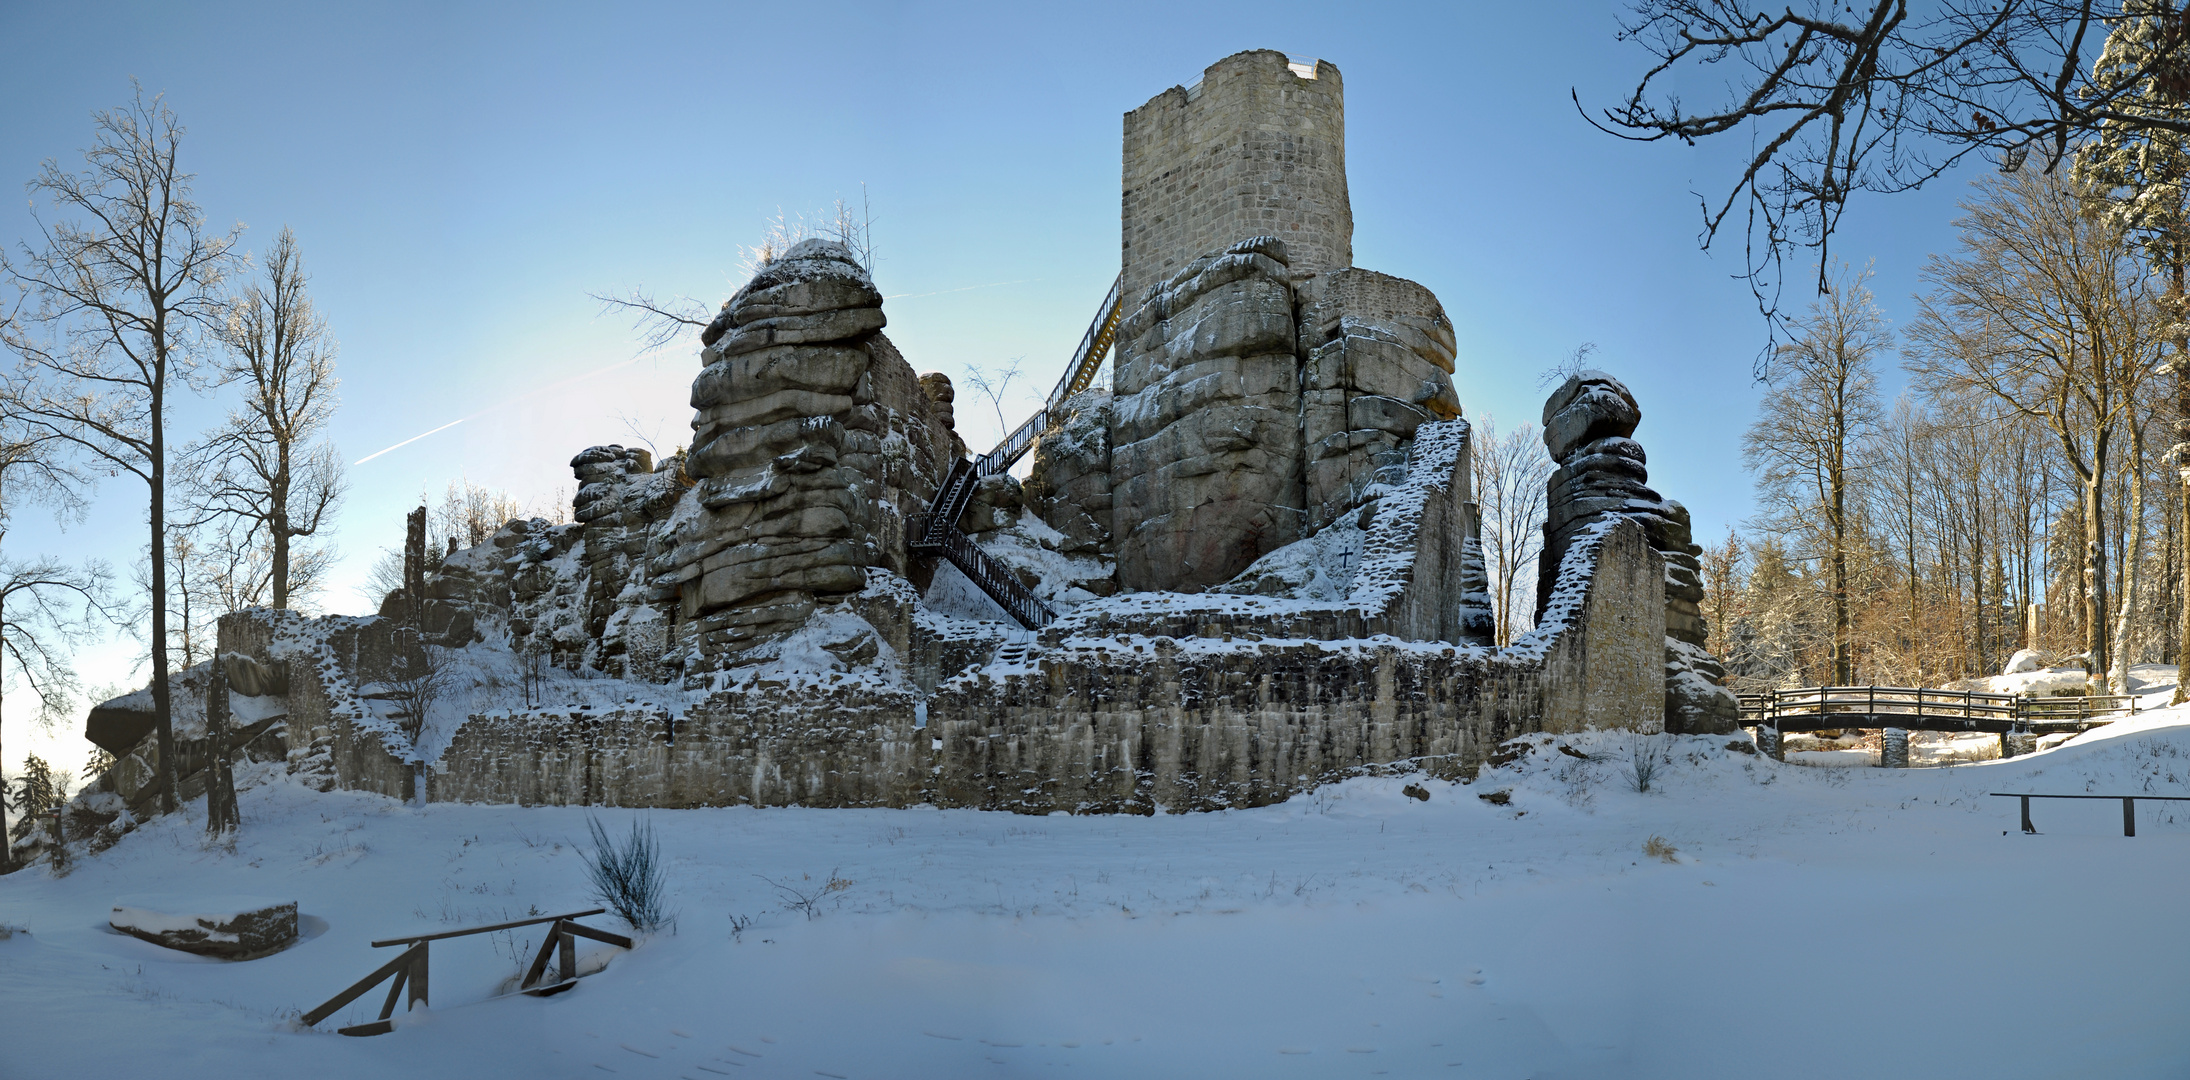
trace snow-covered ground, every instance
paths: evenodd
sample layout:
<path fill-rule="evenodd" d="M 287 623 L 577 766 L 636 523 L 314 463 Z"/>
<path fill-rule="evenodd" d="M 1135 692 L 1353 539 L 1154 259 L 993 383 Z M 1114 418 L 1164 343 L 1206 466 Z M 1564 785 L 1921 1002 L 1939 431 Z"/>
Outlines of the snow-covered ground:
<path fill-rule="evenodd" d="M 2179 1077 L 2190 1071 L 2190 941 L 2181 916 L 2190 867 L 2190 804 L 2141 803 L 2137 838 L 2124 839 L 2115 802 L 2038 802 L 2036 837 L 2015 831 L 2015 804 L 1987 791 L 2190 794 L 2190 712 L 2166 709 L 2014 761 L 1907 770 L 1801 768 L 1727 750 L 1728 739 L 1677 739 L 1649 794 L 1631 789 L 1626 734 L 1539 739 L 1530 754 L 1465 786 L 1408 778 L 1360 779 L 1260 810 L 1151 818 L 1036 816 L 938 810 L 595 810 L 613 833 L 648 816 L 668 857 L 677 926 L 628 953 L 592 946 L 581 960 L 606 968 L 557 998 L 500 997 L 536 935 L 478 936 L 433 946 L 431 1009 L 408 1015 L 390 1035 L 351 1040 L 327 1032 L 377 1011 L 378 990 L 314 1032 L 292 1019 L 392 956 L 370 939 L 591 906 L 575 841 L 585 837 L 587 809 L 398 804 L 375 796 L 314 794 L 262 770 L 241 800 L 246 827 L 233 852 L 205 847 L 197 812 L 151 823 L 58 880 L 41 867 L 0 879 L 0 924 L 20 928 L 0 944 L 0 1076 L 317 1077 L 1328 1077 Z M 173 953 L 103 927 L 117 896 L 211 897 L 235 892 L 299 900 L 305 937 L 276 956 L 234 964 Z M 810 921 L 768 879 L 819 899 Z"/>

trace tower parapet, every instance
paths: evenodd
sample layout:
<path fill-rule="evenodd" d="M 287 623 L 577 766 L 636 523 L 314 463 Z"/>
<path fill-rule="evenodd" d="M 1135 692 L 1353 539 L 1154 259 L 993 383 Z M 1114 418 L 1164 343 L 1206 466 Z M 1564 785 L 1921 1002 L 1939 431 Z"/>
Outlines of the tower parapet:
<path fill-rule="evenodd" d="M 1192 87 L 1172 87 L 1124 116 L 1122 242 L 1125 304 L 1130 311 L 1148 288 L 1170 277 L 1198 257 L 1253 237 L 1274 236 L 1284 241 L 1296 273 L 1317 274 L 1350 266 L 1352 221 L 1345 168 L 1343 90 L 1339 69 L 1325 61 L 1292 62 L 1282 51 L 1257 50 L 1238 53 L 1212 64 Z"/>

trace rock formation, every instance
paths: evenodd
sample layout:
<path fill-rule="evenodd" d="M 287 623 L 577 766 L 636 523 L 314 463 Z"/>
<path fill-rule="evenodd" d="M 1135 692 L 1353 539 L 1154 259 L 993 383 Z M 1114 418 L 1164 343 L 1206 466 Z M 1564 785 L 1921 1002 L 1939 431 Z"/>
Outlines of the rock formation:
<path fill-rule="evenodd" d="M 955 447 L 949 421 L 881 331 L 886 321 L 869 274 L 840 243 L 807 239 L 764 267 L 728 302 L 703 336 L 702 370 L 692 387 L 694 441 L 684 470 L 695 481 L 695 496 L 669 524 L 668 549 L 650 559 L 657 585 L 675 591 L 692 671 L 718 667 L 731 655 L 802 625 L 820 606 L 859 592 L 871 565 L 906 573 L 905 520 L 924 509 Z"/>
<path fill-rule="evenodd" d="M 1302 488 L 1299 362 L 1285 245 L 1274 238 L 1259 236 L 1195 260 L 1155 290 L 1121 323 L 1111 419 L 1112 513 L 1119 584 L 1125 590 L 1190 590 L 1224 583 L 1264 554 L 1304 536 L 1305 496 Z"/>
<path fill-rule="evenodd" d="M 1619 380 L 1601 371 L 1582 371 L 1569 378 L 1547 399 L 1542 415 L 1544 444 L 1558 467 L 1548 482 L 1544 548 L 1539 563 L 1539 618 L 1562 556 L 1584 530 L 1613 515 L 1636 521 L 1666 563 L 1667 727 L 1676 732 L 1706 733 L 1732 730 L 1738 703 L 1722 686 L 1724 674 L 1719 662 L 1706 651 L 1707 624 L 1699 611 L 1703 595 L 1699 558 L 1702 548 L 1693 543 L 1688 510 L 1647 487 L 1646 454 L 1631 437 L 1642 418 L 1633 394 Z"/>

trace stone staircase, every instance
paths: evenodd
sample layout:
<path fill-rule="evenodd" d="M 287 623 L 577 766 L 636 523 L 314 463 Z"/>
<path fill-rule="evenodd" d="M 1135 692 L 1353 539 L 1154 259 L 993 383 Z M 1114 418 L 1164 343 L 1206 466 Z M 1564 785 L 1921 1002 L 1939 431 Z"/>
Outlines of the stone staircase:
<path fill-rule="evenodd" d="M 1041 408 L 990 451 L 971 461 L 959 459 L 935 496 L 928 513 L 914 518 L 909 546 L 914 553 L 944 556 L 1026 629 L 1039 629 L 1056 617 L 1023 583 L 985 552 L 957 527 L 979 480 L 1006 472 L 1036 444 L 1052 425 L 1050 419 L 1065 401 L 1089 387 L 1111 349 L 1122 311 L 1121 294 L 1123 273 L 1112 284 L 1066 371 Z"/>

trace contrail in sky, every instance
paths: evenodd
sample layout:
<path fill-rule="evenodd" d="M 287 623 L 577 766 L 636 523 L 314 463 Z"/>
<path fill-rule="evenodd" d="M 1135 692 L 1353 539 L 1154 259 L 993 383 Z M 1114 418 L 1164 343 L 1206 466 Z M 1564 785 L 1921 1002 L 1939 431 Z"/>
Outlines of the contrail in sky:
<path fill-rule="evenodd" d="M 636 355 L 626 360 L 542 386 L 478 410 L 423 433 L 411 437 L 359 459 L 352 464 L 360 465 L 400 448 L 468 421 L 550 391 L 622 368 L 667 351 L 670 346 L 665 345 Z"/>

